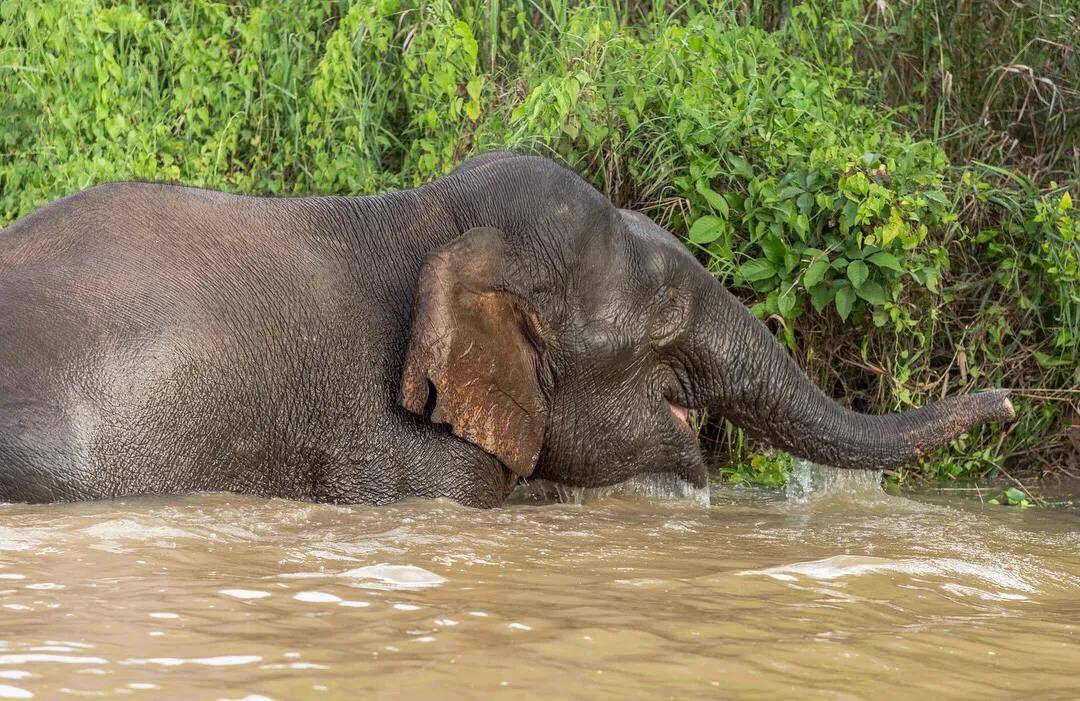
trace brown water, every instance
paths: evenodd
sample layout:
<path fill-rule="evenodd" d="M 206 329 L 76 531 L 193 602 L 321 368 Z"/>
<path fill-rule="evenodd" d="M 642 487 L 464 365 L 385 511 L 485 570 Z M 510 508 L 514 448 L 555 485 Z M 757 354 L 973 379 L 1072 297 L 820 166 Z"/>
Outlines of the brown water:
<path fill-rule="evenodd" d="M 582 505 L 526 500 L 503 509 L 476 511 L 445 502 L 414 502 L 379 508 L 326 506 L 219 495 L 51 506 L 0 506 L 0 698 L 291 699 L 366 698 L 407 699 L 980 698 L 1080 698 L 1080 517 L 1074 513 L 989 507 L 966 499 L 932 504 L 847 487 L 795 502 L 767 493 L 713 489 L 711 507 L 694 498 L 674 502 L 639 496 L 586 499 Z"/>

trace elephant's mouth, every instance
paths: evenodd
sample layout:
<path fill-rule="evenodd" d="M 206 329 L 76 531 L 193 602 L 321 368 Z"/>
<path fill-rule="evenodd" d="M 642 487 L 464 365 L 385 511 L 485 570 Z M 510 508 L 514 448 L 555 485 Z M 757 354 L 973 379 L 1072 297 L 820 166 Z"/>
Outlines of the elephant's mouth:
<path fill-rule="evenodd" d="M 678 422 L 688 431 L 692 431 L 689 421 L 689 409 L 685 407 L 668 400 L 669 409 Z"/>

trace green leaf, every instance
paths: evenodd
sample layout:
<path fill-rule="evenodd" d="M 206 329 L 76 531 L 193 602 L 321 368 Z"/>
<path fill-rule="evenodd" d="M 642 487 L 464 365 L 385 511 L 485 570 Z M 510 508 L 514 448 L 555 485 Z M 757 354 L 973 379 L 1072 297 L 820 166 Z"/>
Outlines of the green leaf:
<path fill-rule="evenodd" d="M 869 270 L 865 263 L 861 260 L 854 260 L 847 266 L 847 275 L 853 286 L 856 288 L 860 287 L 869 277 Z"/>
<path fill-rule="evenodd" d="M 484 84 L 484 76 L 476 76 L 469 81 L 466 86 L 467 93 L 474 101 L 478 101 Z"/>
<path fill-rule="evenodd" d="M 807 268 L 803 276 L 803 284 L 809 290 L 819 283 L 824 277 L 830 266 L 828 259 L 823 256 L 814 260 Z"/>
<path fill-rule="evenodd" d="M 841 233 L 847 235 L 850 229 L 855 225 L 858 214 L 858 206 L 855 202 L 849 201 L 844 204 L 844 206 L 839 221 Z"/>
<path fill-rule="evenodd" d="M 712 210 L 718 214 L 722 219 L 727 220 L 729 212 L 729 208 L 726 199 L 707 185 L 703 180 L 696 181 L 696 189 L 704 198 Z"/>
<path fill-rule="evenodd" d="M 581 84 L 574 76 L 566 79 L 563 85 L 569 98 L 569 103 L 572 105 L 577 103 L 581 90 Z"/>
<path fill-rule="evenodd" d="M 938 291 L 938 286 L 939 274 L 936 268 L 928 267 L 922 269 L 925 276 L 925 285 L 931 292 L 936 294 Z"/>
<path fill-rule="evenodd" d="M 784 272 L 791 273 L 798 267 L 801 256 L 797 251 L 791 249 L 787 249 L 783 261 Z"/>
<path fill-rule="evenodd" d="M 794 310 L 797 299 L 793 291 L 788 291 L 781 294 L 778 299 L 778 309 L 781 315 L 786 318 L 790 318 L 791 312 Z"/>
<path fill-rule="evenodd" d="M 890 269 L 896 271 L 902 271 L 902 267 L 899 260 L 892 254 L 886 251 L 879 251 L 869 256 L 867 259 L 877 267 Z"/>
<path fill-rule="evenodd" d="M 895 209 L 891 215 L 889 221 L 880 227 L 881 240 L 884 245 L 888 245 L 896 238 L 904 233 L 906 226 Z"/>
<path fill-rule="evenodd" d="M 787 249 L 783 242 L 774 234 L 770 233 L 763 237 L 758 243 L 767 259 L 778 266 L 783 265 L 785 256 Z"/>
<path fill-rule="evenodd" d="M 716 240 L 724 233 L 724 221 L 717 217 L 711 215 L 707 215 L 697 219 L 691 227 L 688 238 L 690 242 L 701 245 L 707 244 Z"/>
<path fill-rule="evenodd" d="M 740 266 L 736 271 L 738 276 L 749 282 L 759 281 L 768 279 L 776 275 L 777 271 L 777 266 L 767 259 L 754 259 Z"/>
<path fill-rule="evenodd" d="M 1015 487 L 1012 487 L 1004 491 L 1004 495 L 1013 503 L 1019 503 L 1025 499 L 1026 497 L 1022 491 Z"/>
<path fill-rule="evenodd" d="M 859 297 L 874 305 L 882 305 L 885 301 L 885 295 L 883 287 L 877 281 L 866 281 L 863 285 L 856 290 Z"/>
<path fill-rule="evenodd" d="M 835 288 L 827 284 L 820 284 L 811 289 L 811 302 L 815 310 L 820 313 L 832 302 L 835 296 Z"/>
<path fill-rule="evenodd" d="M 852 309 L 856 296 L 855 290 L 849 285 L 845 284 L 838 289 L 836 293 L 835 302 L 836 308 L 841 318 L 846 321 Z"/>
<path fill-rule="evenodd" d="M 951 205 L 951 203 L 945 193 L 939 190 L 926 190 L 923 194 L 932 201 L 947 207 Z"/>
<path fill-rule="evenodd" d="M 733 173 L 740 176 L 746 180 L 753 180 L 755 176 L 753 169 L 746 160 L 734 154 L 728 154 L 727 159 L 733 169 Z"/>

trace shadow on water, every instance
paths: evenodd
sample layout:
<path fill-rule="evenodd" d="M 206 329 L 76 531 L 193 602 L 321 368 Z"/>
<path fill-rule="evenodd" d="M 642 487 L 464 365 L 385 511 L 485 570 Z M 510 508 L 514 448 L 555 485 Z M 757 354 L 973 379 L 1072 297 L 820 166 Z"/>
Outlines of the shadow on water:
<path fill-rule="evenodd" d="M 873 475 L 802 466 L 788 494 L 717 486 L 703 493 L 661 477 L 603 490 L 574 490 L 532 483 L 505 508 L 481 512 L 446 502 L 409 501 L 385 507 L 342 507 L 219 495 L 48 506 L 0 506 L 0 698 L 91 696 L 166 699 L 473 698 L 600 699 L 651 698 L 815 698 L 1006 697 L 1075 698 L 1080 685 L 1080 518 L 1072 513 L 987 507 L 975 500 L 935 498 L 934 503 L 886 495 Z"/>

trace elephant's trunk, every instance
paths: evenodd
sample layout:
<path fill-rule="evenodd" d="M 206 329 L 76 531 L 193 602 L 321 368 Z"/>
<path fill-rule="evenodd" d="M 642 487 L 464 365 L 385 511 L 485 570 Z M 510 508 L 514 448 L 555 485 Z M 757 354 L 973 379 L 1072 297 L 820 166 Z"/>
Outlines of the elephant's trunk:
<path fill-rule="evenodd" d="M 912 462 L 927 452 L 948 443 L 966 431 L 987 421 L 1013 419 L 1016 415 L 1004 389 L 947 398 L 931 405 L 899 414 L 873 416 L 854 412 L 836 403 L 815 386 L 768 329 L 719 284 L 710 285 L 703 323 L 696 325 L 697 358 L 707 357 L 703 382 L 695 390 L 697 404 L 716 411 L 756 437 L 800 457 L 823 464 L 847 468 L 881 468 Z"/>

